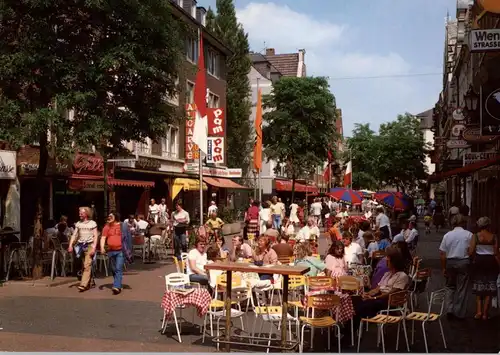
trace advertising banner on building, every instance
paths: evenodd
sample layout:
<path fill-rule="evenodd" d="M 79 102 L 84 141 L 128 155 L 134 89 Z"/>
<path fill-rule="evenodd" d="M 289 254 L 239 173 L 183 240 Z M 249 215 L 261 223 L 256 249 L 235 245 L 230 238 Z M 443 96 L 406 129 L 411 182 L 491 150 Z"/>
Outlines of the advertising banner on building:
<path fill-rule="evenodd" d="M 225 137 L 225 120 L 224 113 L 223 109 L 219 108 L 208 109 L 208 137 Z"/>
<path fill-rule="evenodd" d="M 207 146 L 208 148 L 206 159 L 207 164 L 223 164 L 225 160 L 224 147 L 225 139 L 222 137 L 209 137 Z"/>
<path fill-rule="evenodd" d="M 196 114 L 196 104 L 186 104 L 186 116 L 187 114 L 185 125 L 185 163 L 191 163 L 199 159 L 199 150 L 197 145 L 193 141 L 193 133 L 194 125 Z"/>

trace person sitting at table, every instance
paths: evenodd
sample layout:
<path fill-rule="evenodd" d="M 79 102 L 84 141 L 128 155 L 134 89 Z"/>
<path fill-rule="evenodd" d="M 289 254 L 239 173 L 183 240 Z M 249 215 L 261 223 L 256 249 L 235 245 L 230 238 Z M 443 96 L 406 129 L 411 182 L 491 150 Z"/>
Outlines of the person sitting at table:
<path fill-rule="evenodd" d="M 220 235 L 221 237 L 221 231 L 224 224 L 223 220 L 217 216 L 217 209 L 210 214 L 210 215 L 208 220 L 206 221 L 205 226 L 207 230 L 209 238 L 209 244 L 211 244 L 216 241 L 216 240 Z"/>
<path fill-rule="evenodd" d="M 210 264 L 215 262 L 221 256 L 219 247 L 215 245 L 209 245 L 206 252 L 207 260 L 207 264 Z M 213 270 L 209 270 L 208 274 L 209 286 L 213 289 L 215 289 L 218 276 L 222 275 L 225 271 L 212 269 Z"/>
<path fill-rule="evenodd" d="M 365 233 L 369 232 L 371 228 L 370 223 L 371 222 L 366 221 L 362 221 L 360 224 L 358 233 L 356 238 L 355 241 L 358 244 L 365 250 L 366 248 L 365 238 L 364 237 Z"/>
<path fill-rule="evenodd" d="M 195 241 L 195 246 L 188 254 L 187 273 L 191 282 L 199 283 L 202 285 L 208 285 L 208 277 L 206 272 L 204 268 L 207 263 L 207 254 L 205 251 L 206 246 L 206 242 L 204 238 L 200 238 L 198 237 Z"/>
<path fill-rule="evenodd" d="M 347 263 L 345 259 L 345 251 L 344 244 L 340 241 L 336 241 L 329 247 L 328 254 L 325 259 L 326 269 L 329 270 L 332 277 L 336 277 L 343 276 L 347 275 Z"/>
<path fill-rule="evenodd" d="M 353 264 L 363 264 L 363 258 L 364 254 L 363 250 L 359 244 L 353 242 L 353 235 L 349 232 L 343 232 L 343 242 L 345 247 L 344 252 L 345 250 L 345 259 L 348 265 L 349 266 Z"/>
<path fill-rule="evenodd" d="M 292 236 L 295 234 L 295 230 L 294 223 L 289 218 L 285 217 L 284 222 L 281 227 L 281 234 L 283 235 Z"/>
<path fill-rule="evenodd" d="M 311 235 L 314 235 L 319 236 L 320 234 L 319 228 L 317 226 L 315 218 L 311 216 L 311 217 L 308 218 L 306 226 L 300 229 L 297 235 L 296 239 L 297 241 L 302 243 L 307 241 L 310 239 Z"/>
<path fill-rule="evenodd" d="M 264 236 L 260 236 L 257 242 L 257 246 L 253 254 L 254 264 L 258 266 L 269 265 L 276 265 L 278 262 L 278 257 L 275 251 L 271 247 L 271 241 L 267 235 L 262 235 Z M 267 280 L 271 281 L 274 275 L 270 274 L 265 274 L 263 273 L 259 275 L 260 280 Z"/>
<path fill-rule="evenodd" d="M 217 236 L 216 239 L 215 244 L 219 249 L 220 257 L 224 259 L 227 258 L 228 254 L 229 254 L 229 250 L 225 245 L 225 241 L 223 236 Z"/>
<path fill-rule="evenodd" d="M 264 234 L 265 235 L 270 239 L 272 244 L 276 243 L 278 239 L 280 236 L 280 231 L 277 229 L 275 227 L 272 222 L 268 221 L 266 226 L 266 230 Z"/>
<path fill-rule="evenodd" d="M 388 303 L 388 298 L 391 293 L 407 289 L 410 280 L 407 274 L 404 272 L 405 268 L 405 261 L 401 252 L 397 247 L 391 246 L 386 250 L 386 259 L 388 270 L 383 276 L 376 286 L 366 293 L 362 295 L 362 299 L 357 299 L 353 298 L 354 304 L 355 315 L 353 320 L 355 329 L 356 330 L 359 326 L 361 318 L 367 318 L 374 317 L 379 311 L 387 309 Z"/>
<path fill-rule="evenodd" d="M 309 244 L 305 243 L 297 243 L 294 248 L 294 254 L 295 258 L 294 265 L 297 266 L 305 266 L 311 269 L 304 275 L 309 276 L 316 276 L 320 272 L 326 272 L 326 266 L 324 262 L 317 258 L 312 256 L 312 252 Z"/>
<path fill-rule="evenodd" d="M 230 252 L 229 253 L 229 257 L 230 261 L 236 261 L 240 259 L 248 259 L 252 258 L 253 254 L 252 248 L 248 244 L 244 243 L 244 239 L 241 235 L 237 235 L 232 238 L 232 248 Z"/>
<path fill-rule="evenodd" d="M 293 256 L 294 252 L 293 247 L 288 243 L 289 239 L 289 235 L 284 234 L 279 237 L 278 238 L 278 243 L 274 245 L 273 245 L 272 249 L 277 253 L 278 258 L 282 258 L 289 257 Z"/>

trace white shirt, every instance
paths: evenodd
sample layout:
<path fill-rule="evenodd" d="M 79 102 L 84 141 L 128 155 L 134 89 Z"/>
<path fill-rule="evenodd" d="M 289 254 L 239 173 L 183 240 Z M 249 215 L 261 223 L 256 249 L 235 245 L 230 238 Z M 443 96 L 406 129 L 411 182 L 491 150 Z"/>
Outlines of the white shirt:
<path fill-rule="evenodd" d="M 320 234 L 319 228 L 316 226 L 312 227 L 306 226 L 302 227 L 299 231 L 296 237 L 297 238 L 299 242 L 304 242 L 307 240 L 309 240 L 312 235 L 314 235 L 319 238 Z"/>
<path fill-rule="evenodd" d="M 393 236 L 392 235 L 391 229 L 390 226 L 390 221 L 388 217 L 383 213 L 379 213 L 376 217 L 376 225 L 380 228 L 387 226 L 389 230 L 390 235 L 389 237 Z"/>
<path fill-rule="evenodd" d="M 345 247 L 345 259 L 348 264 L 348 265 L 353 264 L 362 264 L 362 258 L 363 250 L 360 245 L 354 242 L 351 242 L 350 246 Z"/>
<path fill-rule="evenodd" d="M 291 214 L 295 214 L 296 216 L 298 209 L 299 206 L 297 204 L 293 203 L 290 206 Z"/>
<path fill-rule="evenodd" d="M 148 228 L 149 224 L 147 221 L 143 220 L 139 220 L 136 224 L 137 227 L 136 228 L 143 234 L 146 230 Z"/>
<path fill-rule="evenodd" d="M 452 258 L 457 259 L 468 259 L 468 248 L 472 237 L 472 233 L 466 230 L 461 227 L 455 227 L 453 230 L 445 234 L 439 248 L 440 251 L 445 253 L 448 259 Z"/>
<path fill-rule="evenodd" d="M 205 253 L 201 253 L 196 249 L 192 249 L 188 254 L 187 271 L 188 275 L 190 275 L 194 274 L 190 267 L 190 262 L 188 261 L 194 261 L 197 269 L 203 272 L 205 272 L 204 267 L 207 263 L 207 254 Z"/>
<path fill-rule="evenodd" d="M 179 225 L 179 224 L 183 224 L 188 225 L 190 222 L 190 217 L 188 212 L 184 210 L 180 210 L 182 211 L 175 211 L 173 214 L 173 226 L 175 227 Z"/>
<path fill-rule="evenodd" d="M 216 205 L 210 205 L 208 208 L 208 214 L 211 215 L 213 213 L 218 211 L 218 209 Z"/>
<path fill-rule="evenodd" d="M 361 230 L 359 230 L 358 233 L 358 235 L 355 241 L 355 243 L 359 244 L 364 251 L 365 248 L 365 242 L 363 236 L 365 232 Z"/>
<path fill-rule="evenodd" d="M 284 216 L 285 214 L 286 208 L 284 204 L 285 203 L 279 202 L 278 201 L 277 206 L 278 210 L 280 211 L 280 215 Z"/>
<path fill-rule="evenodd" d="M 157 204 L 153 204 L 155 205 L 149 205 L 149 213 L 151 214 L 155 214 L 159 213 L 159 205 Z"/>
<path fill-rule="evenodd" d="M 312 214 L 312 215 L 317 216 L 321 215 L 322 209 L 322 204 L 319 202 L 314 202 L 310 207 Z"/>
<path fill-rule="evenodd" d="M 418 233 L 417 229 L 413 228 L 410 232 L 409 230 L 409 234 L 405 241 L 408 243 L 409 243 L 413 242 L 418 235 Z"/>

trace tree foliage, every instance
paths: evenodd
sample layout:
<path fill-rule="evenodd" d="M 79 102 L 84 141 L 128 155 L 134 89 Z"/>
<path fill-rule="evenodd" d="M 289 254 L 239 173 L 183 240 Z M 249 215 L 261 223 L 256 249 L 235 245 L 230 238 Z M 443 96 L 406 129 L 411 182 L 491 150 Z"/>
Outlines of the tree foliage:
<path fill-rule="evenodd" d="M 405 115 L 399 115 L 395 121 L 380 125 L 378 134 L 371 130 L 368 124 L 356 124 L 353 135 L 348 141 L 348 147 L 352 157 L 354 188 L 378 189 L 390 186 L 405 191 L 418 187 L 420 181 L 426 179 L 427 175 L 425 160 L 429 148 L 420 129 L 420 120 L 407 112 Z M 343 158 L 348 161 L 348 156 Z"/>
<path fill-rule="evenodd" d="M 250 162 L 251 152 L 253 147 L 252 136 L 252 127 L 248 118 L 251 112 L 251 103 L 249 99 L 251 91 L 248 76 L 251 69 L 251 61 L 249 57 L 249 48 L 248 37 L 241 24 L 238 23 L 233 0 L 216 0 L 217 13 L 215 16 L 210 8 L 207 14 L 207 27 L 218 38 L 230 48 L 233 53 L 226 61 L 227 69 L 227 144 L 228 166 L 242 168 L 244 177 L 248 173 Z"/>
<path fill-rule="evenodd" d="M 336 115 L 334 95 L 329 91 L 328 81 L 322 77 L 285 77 L 274 83 L 271 95 L 264 96 L 264 107 L 269 110 L 264 114 L 263 141 L 265 157 L 269 160 L 276 160 L 280 166 L 286 166 L 291 176 L 294 185 L 296 179 L 311 173 L 327 160 L 330 142 L 334 142 L 336 137 L 335 124 Z"/>
<path fill-rule="evenodd" d="M 40 161 L 37 175 L 41 189 L 48 159 L 71 147 L 86 148 L 92 146 L 121 148 L 123 141 L 153 139 L 164 136 L 166 127 L 176 116 L 176 111 L 165 99 L 177 95 L 176 78 L 179 72 L 184 45 L 179 22 L 173 18 L 168 1 L 158 0 L 115 2 L 68 0 L 41 1 L 37 0 L 4 0 L 0 6 L 0 115 L 0 137 L 17 146 L 38 142 L 40 147 Z M 35 235 L 35 239 L 41 239 L 41 192 L 39 191 Z M 66 109 L 75 110 L 72 119 L 68 119 Z"/>

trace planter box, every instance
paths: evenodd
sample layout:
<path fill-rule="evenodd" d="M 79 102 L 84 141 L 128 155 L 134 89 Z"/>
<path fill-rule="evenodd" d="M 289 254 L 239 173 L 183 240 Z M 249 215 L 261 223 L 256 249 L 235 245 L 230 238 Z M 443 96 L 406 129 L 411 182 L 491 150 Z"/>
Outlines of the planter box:
<path fill-rule="evenodd" d="M 240 234 L 242 230 L 243 227 L 241 222 L 234 222 L 236 223 L 226 224 L 224 225 L 222 229 L 222 233 L 225 235 Z"/>

